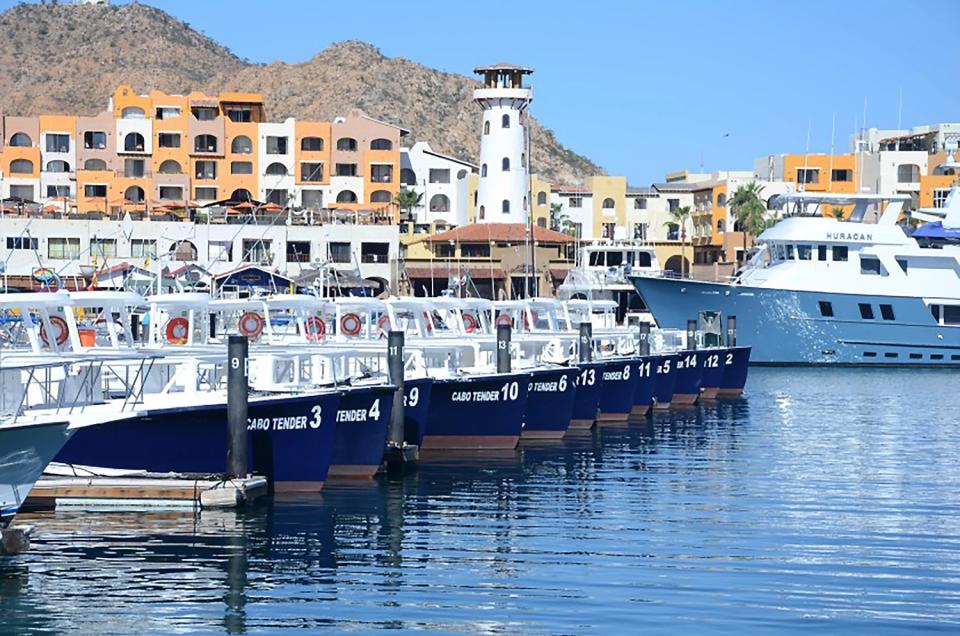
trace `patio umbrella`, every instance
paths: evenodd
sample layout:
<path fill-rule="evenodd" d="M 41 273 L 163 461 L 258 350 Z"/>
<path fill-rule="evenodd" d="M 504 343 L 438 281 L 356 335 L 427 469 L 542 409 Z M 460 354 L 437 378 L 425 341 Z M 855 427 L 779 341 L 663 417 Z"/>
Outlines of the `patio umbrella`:
<path fill-rule="evenodd" d="M 281 206 L 273 202 L 268 202 L 260 208 L 264 211 L 276 212 L 284 210 Z"/>

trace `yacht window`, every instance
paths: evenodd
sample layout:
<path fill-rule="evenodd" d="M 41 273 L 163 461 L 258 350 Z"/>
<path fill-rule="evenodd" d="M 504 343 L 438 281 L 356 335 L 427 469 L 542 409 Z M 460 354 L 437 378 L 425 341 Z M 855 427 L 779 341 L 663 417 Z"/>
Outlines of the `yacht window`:
<path fill-rule="evenodd" d="M 859 303 L 859 309 L 861 317 L 866 320 L 870 320 L 874 319 L 873 309 L 871 304 L 867 303 Z"/>
<path fill-rule="evenodd" d="M 956 361 L 960 360 L 960 355 L 955 355 L 957 354 L 951 355 L 951 361 Z"/>
<path fill-rule="evenodd" d="M 646 252 L 638 252 L 636 255 L 636 265 L 639 267 L 650 267 L 652 263 L 650 253 Z"/>
<path fill-rule="evenodd" d="M 909 355 L 910 359 L 914 360 L 915 359 L 917 360 L 922 359 L 922 354 L 918 353 L 910 353 Z"/>
<path fill-rule="evenodd" d="M 607 252 L 607 266 L 618 266 L 622 264 L 623 260 L 623 252 Z"/>
<path fill-rule="evenodd" d="M 844 262 L 848 260 L 848 246 L 833 246 L 832 251 L 832 260 L 836 262 Z"/>
<path fill-rule="evenodd" d="M 880 304 L 879 306 L 882 319 L 885 320 L 891 321 L 895 320 L 895 316 L 894 311 L 892 305 L 888 304 Z"/>
<path fill-rule="evenodd" d="M 799 260 L 806 260 L 808 261 L 812 259 L 812 246 L 808 245 L 797 245 L 797 255 Z"/>
<path fill-rule="evenodd" d="M 860 264 L 861 274 L 872 275 L 881 275 L 881 267 L 879 259 L 871 257 L 861 257 Z"/>
<path fill-rule="evenodd" d="M 817 245 L 818 255 L 818 261 L 827 261 L 827 245 Z"/>
<path fill-rule="evenodd" d="M 930 309 L 931 313 L 934 318 L 936 323 L 939 324 L 941 314 L 940 305 L 930 305 Z"/>
<path fill-rule="evenodd" d="M 794 247 L 792 244 L 788 244 L 785 246 L 786 252 L 786 259 L 789 260 L 793 260 L 794 258 Z"/>
<path fill-rule="evenodd" d="M 876 352 L 864 352 L 863 355 L 863 357 L 876 357 Z"/>
<path fill-rule="evenodd" d="M 591 252 L 589 256 L 589 262 L 590 266 L 603 266 L 604 264 L 603 252 Z"/>
<path fill-rule="evenodd" d="M 896 358 L 898 357 L 898 353 L 894 352 L 885 352 L 884 356 L 887 358 Z"/>
<path fill-rule="evenodd" d="M 942 321 L 944 325 L 960 325 L 960 305 L 943 305 L 942 312 Z"/>
<path fill-rule="evenodd" d="M 821 316 L 824 317 L 833 317 L 834 314 L 831 302 L 827 301 L 820 301 L 818 303 Z"/>
<path fill-rule="evenodd" d="M 896 261 L 905 274 L 906 273 L 908 272 L 908 260 L 905 258 L 896 258 Z"/>
<path fill-rule="evenodd" d="M 784 248 L 782 244 L 778 243 L 774 245 L 774 254 L 775 260 L 781 261 L 785 259 L 784 252 Z"/>
<path fill-rule="evenodd" d="M 943 354 L 930 354 L 930 359 L 933 360 L 942 360 L 943 358 Z"/>

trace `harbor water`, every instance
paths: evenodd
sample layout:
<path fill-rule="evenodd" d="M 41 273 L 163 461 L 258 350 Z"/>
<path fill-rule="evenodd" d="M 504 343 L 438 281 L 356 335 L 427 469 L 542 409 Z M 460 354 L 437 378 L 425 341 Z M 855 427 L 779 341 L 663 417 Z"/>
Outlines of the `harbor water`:
<path fill-rule="evenodd" d="M 0 631 L 7 633 L 273 632 L 291 629 L 346 631 L 419 628 L 458 633 L 791 632 L 812 628 L 877 633 L 960 629 L 960 427 L 956 414 L 957 375 L 948 371 L 803 369 L 752 369 L 744 399 L 653 413 L 646 424 L 606 426 L 556 442 L 523 443 L 517 452 L 426 456 L 418 470 L 401 479 L 328 485 L 322 495 L 278 498 L 241 512 L 59 512 L 23 514 L 17 521 L 34 525 L 33 545 L 26 554 L 0 559 Z"/>

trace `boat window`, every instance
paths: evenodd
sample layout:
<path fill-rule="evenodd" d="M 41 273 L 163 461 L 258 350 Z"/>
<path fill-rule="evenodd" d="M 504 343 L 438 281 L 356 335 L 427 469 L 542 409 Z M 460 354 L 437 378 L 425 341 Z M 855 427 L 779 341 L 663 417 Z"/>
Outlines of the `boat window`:
<path fill-rule="evenodd" d="M 918 353 L 910 353 L 909 355 L 910 359 L 915 360 L 922 359 L 922 354 Z"/>
<path fill-rule="evenodd" d="M 873 309 L 871 304 L 867 303 L 859 303 L 859 308 L 860 314 L 863 319 L 870 320 L 874 319 Z"/>
<path fill-rule="evenodd" d="M 935 304 L 930 306 L 931 313 L 935 320 L 939 324 L 940 322 L 940 317 L 941 313 L 940 309 L 940 305 Z"/>
<path fill-rule="evenodd" d="M 951 361 L 956 361 L 960 360 L 960 355 L 955 355 L 957 354 L 951 355 Z"/>
<path fill-rule="evenodd" d="M 827 301 L 820 301 L 818 303 L 821 316 L 826 317 L 833 317 L 834 314 L 831 302 Z"/>
<path fill-rule="evenodd" d="M 844 245 L 839 246 L 833 246 L 832 251 L 832 260 L 836 262 L 844 262 L 848 260 L 848 247 Z"/>
<path fill-rule="evenodd" d="M 589 262 L 590 266 L 600 266 L 604 265 L 604 252 L 591 252 L 589 255 Z"/>
<path fill-rule="evenodd" d="M 774 260 L 781 261 L 785 259 L 784 254 L 784 249 L 782 244 L 776 243 L 774 246 Z"/>
<path fill-rule="evenodd" d="M 895 320 L 895 316 L 894 311 L 892 305 L 888 304 L 880 304 L 879 306 L 882 319 L 885 320 L 891 321 Z"/>
<path fill-rule="evenodd" d="M 896 261 L 903 271 L 905 273 L 909 272 L 908 271 L 908 260 L 905 258 L 896 258 Z"/>
<path fill-rule="evenodd" d="M 898 353 L 894 352 L 887 352 L 883 355 L 887 358 L 896 358 L 898 357 Z"/>
<path fill-rule="evenodd" d="M 808 245 L 797 245 L 797 255 L 799 260 L 806 260 L 808 261 L 812 259 L 812 246 Z"/>
<path fill-rule="evenodd" d="M 942 360 L 943 358 L 943 354 L 930 354 L 930 359 L 933 360 Z"/>
<path fill-rule="evenodd" d="M 793 260 L 794 258 L 794 247 L 792 244 L 788 244 L 785 246 L 786 252 L 786 256 L 784 257 L 788 260 Z"/>
<path fill-rule="evenodd" d="M 960 325 L 960 305 L 943 305 L 942 310 L 942 324 L 947 325 Z"/>
<path fill-rule="evenodd" d="M 607 266 L 618 266 L 622 264 L 623 260 L 623 252 L 607 252 Z"/>
<path fill-rule="evenodd" d="M 876 353 L 874 352 L 864 352 L 863 355 L 863 357 L 876 357 Z"/>
<path fill-rule="evenodd" d="M 639 267 L 650 267 L 652 263 L 651 254 L 647 252 L 638 252 L 636 255 L 636 265 Z"/>
<path fill-rule="evenodd" d="M 818 253 L 818 261 L 827 261 L 827 245 L 817 245 Z"/>
<path fill-rule="evenodd" d="M 881 265 L 879 259 L 871 257 L 861 257 L 860 264 L 861 274 L 872 275 L 881 275 Z"/>

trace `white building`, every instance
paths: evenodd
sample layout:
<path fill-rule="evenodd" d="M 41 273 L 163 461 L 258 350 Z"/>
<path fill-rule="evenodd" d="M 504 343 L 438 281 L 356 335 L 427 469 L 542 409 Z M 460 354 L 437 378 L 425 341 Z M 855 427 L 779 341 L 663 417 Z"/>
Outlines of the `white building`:
<path fill-rule="evenodd" d="M 258 146 L 259 186 L 258 197 L 260 201 L 272 202 L 282 206 L 288 205 L 289 197 L 294 194 L 295 180 L 295 155 L 293 145 L 295 138 L 295 119 L 288 118 L 282 123 L 262 123 L 258 125 L 259 142 Z"/>
<path fill-rule="evenodd" d="M 476 68 L 473 72 L 484 75 L 484 87 L 474 90 L 474 99 L 483 110 L 480 161 L 480 175 L 477 206 L 477 222 L 527 223 L 529 177 L 526 153 L 527 137 L 523 116 L 533 98 L 532 89 L 523 86 L 523 77 L 532 73 L 532 69 L 502 63 L 493 66 Z"/>
<path fill-rule="evenodd" d="M 435 152 L 427 142 L 417 142 L 412 148 L 401 148 L 400 184 L 402 188 L 412 190 L 422 195 L 420 207 L 414 209 L 412 221 L 419 224 L 445 223 L 449 225 L 462 225 L 468 223 L 468 209 L 469 175 L 478 170 L 474 164 Z"/>

